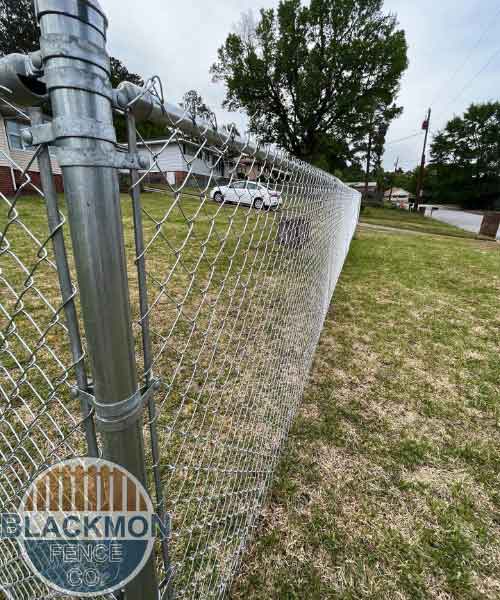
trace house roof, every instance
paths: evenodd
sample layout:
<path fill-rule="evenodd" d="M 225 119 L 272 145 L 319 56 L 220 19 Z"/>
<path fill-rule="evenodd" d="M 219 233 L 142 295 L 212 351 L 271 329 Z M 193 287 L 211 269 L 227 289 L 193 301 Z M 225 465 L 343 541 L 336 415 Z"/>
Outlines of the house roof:
<path fill-rule="evenodd" d="M 411 193 L 407 191 L 402 188 L 393 188 L 392 192 L 392 196 L 394 197 L 403 196 L 407 197 L 411 196 Z M 390 197 L 391 193 L 391 190 L 387 190 L 385 193 L 385 197 Z"/>
<path fill-rule="evenodd" d="M 161 138 L 153 138 L 143 141 L 138 141 L 137 144 L 139 146 L 158 144 L 165 144 L 169 142 L 172 143 L 176 143 L 175 141 L 170 138 L 165 139 Z"/>
<path fill-rule="evenodd" d="M 345 184 L 353 188 L 365 188 L 366 184 L 365 182 L 349 182 Z M 369 182 L 368 185 L 369 188 L 376 188 L 377 186 L 377 182 Z"/>

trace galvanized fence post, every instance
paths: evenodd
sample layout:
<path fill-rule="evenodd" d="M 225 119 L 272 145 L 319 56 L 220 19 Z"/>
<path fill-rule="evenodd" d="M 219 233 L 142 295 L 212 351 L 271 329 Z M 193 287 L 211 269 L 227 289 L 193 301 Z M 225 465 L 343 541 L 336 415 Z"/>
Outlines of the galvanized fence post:
<path fill-rule="evenodd" d="M 142 427 L 143 396 L 139 389 L 133 340 L 118 177 L 118 169 L 138 166 L 138 157 L 117 152 L 113 121 L 109 58 L 106 52 L 107 19 L 96 0 L 36 0 L 35 4 L 41 31 L 41 49 L 44 72 L 53 114 L 53 123 L 32 128 L 33 144 L 49 140 L 55 145 L 62 171 L 89 358 L 93 376 L 93 390 L 78 390 L 95 408 L 97 424 L 102 434 L 104 457 L 123 466 L 142 481 L 146 481 Z M 156 600 L 159 592 L 152 558 L 136 579 L 126 587 L 126 600 Z"/>

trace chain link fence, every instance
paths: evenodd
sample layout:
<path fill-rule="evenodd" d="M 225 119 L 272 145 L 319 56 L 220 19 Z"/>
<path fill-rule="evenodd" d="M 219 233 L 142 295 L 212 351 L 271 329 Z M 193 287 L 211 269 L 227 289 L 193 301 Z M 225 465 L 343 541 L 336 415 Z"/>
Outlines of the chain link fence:
<path fill-rule="evenodd" d="M 147 284 L 147 317 L 151 346 L 150 359 L 144 367 L 147 375 L 161 378 L 163 389 L 157 396 L 154 420 L 160 459 L 160 498 L 173 518 L 169 548 L 177 598 L 220 598 L 228 586 L 253 529 L 283 445 L 301 397 L 325 317 L 357 223 L 359 204 L 358 195 L 333 177 L 280 152 L 266 152 L 262 159 L 258 148 L 248 146 L 235 155 L 231 146 L 213 146 L 202 133 L 187 144 L 185 132 L 169 117 L 167 140 L 159 144 L 143 142 L 153 165 L 134 182 L 137 189 L 151 174 L 160 175 L 155 186 L 141 196 L 143 246 L 136 260 L 144 259 Z M 167 154 L 177 153 L 186 170 L 177 182 L 162 168 Z M 138 303 L 135 308 L 137 324 L 142 320 Z M 140 297 L 139 289 L 132 285 L 132 297 Z M 219 175 L 221 162 L 225 165 L 226 178 Z M 196 168 L 209 174 L 197 178 Z M 240 179 L 245 171 L 251 179 Z"/>
<path fill-rule="evenodd" d="M 87 455 L 94 447 L 90 407 L 79 405 L 71 391 L 75 385 L 88 386 L 76 316 L 77 289 L 71 283 L 70 266 L 65 250 L 66 217 L 57 205 L 57 197 L 44 194 L 32 178 L 38 178 L 38 163 L 48 156 L 48 149 L 41 147 L 27 154 L 24 166 L 14 162 L 8 148 L 0 148 L 0 161 L 9 165 L 18 189 L 14 196 L 0 195 L 0 492 L 0 513 L 16 512 L 22 497 L 32 480 L 49 465 L 71 457 Z M 17 600 L 49 597 L 45 585 L 32 574 L 21 555 L 16 540 L 2 539 L 0 543 L 0 596 Z M 32 122 L 28 114 L 0 96 L 0 106 L 8 105 L 13 115 L 27 126 Z M 85 429 L 90 435 L 86 444 Z"/>
<path fill-rule="evenodd" d="M 193 118 L 190 111 L 165 103 L 160 80 L 153 77 L 142 90 L 127 83 L 108 96 L 129 131 L 127 144 L 118 144 L 89 128 L 37 143 L 27 166 L 16 165 L 7 151 L 0 151 L 21 181 L 13 198 L 1 193 L 0 252 L 0 411 L 0 503 L 2 512 L 14 512 L 28 484 L 46 467 L 70 456 L 102 455 L 143 473 L 159 514 L 170 518 L 170 535 L 157 541 L 154 574 L 161 598 L 223 598 L 252 536 L 285 440 L 301 399 L 322 327 L 359 218 L 360 195 L 332 176 L 281 151 L 240 138 L 234 131 Z M 104 432 L 95 433 L 96 408 L 83 392 L 126 398 L 121 381 L 102 394 L 104 373 L 110 380 L 115 363 L 118 378 L 132 381 L 133 392 L 156 387 L 136 428 L 144 440 L 144 455 L 120 456 Z M 0 543 L 0 588 L 9 600 L 55 597 L 25 566 L 15 542 L 3 539 Z M 123 343 L 114 344 L 121 308 L 130 318 L 130 361 L 120 363 Z M 50 167 L 49 147 L 62 168 L 67 199 L 56 193 Z M 146 117 L 164 127 L 161 139 L 143 139 L 136 124 Z M 46 70 L 57 61 L 43 46 L 43 34 L 56 29 L 44 25 L 54 7 L 48 4 L 41 20 L 43 57 Z M 91 163 L 75 159 L 75 147 L 66 141 L 72 137 L 94 152 Z M 91 259 L 107 243 L 107 254 L 117 248 L 118 260 L 100 261 L 101 274 Z M 107 144 L 121 160 L 113 158 L 97 164 L 96 144 Z M 24 121 L 31 117 L 35 126 L 43 123 L 41 112 L 16 109 Z M 62 119 L 49 77 L 47 82 L 55 119 Z M 126 300 L 119 296 L 114 280 L 126 285 Z M 61 0 L 57 15 L 72 11 L 70 4 Z M 97 234 L 81 240 L 94 223 Z M 41 170 L 41 185 L 36 185 L 32 174 Z M 75 88 L 64 62 L 68 88 Z M 124 435 L 136 435 L 130 423 Z M 80 168 L 83 178 L 73 181 Z M 123 195 L 117 195 L 119 177 Z"/>

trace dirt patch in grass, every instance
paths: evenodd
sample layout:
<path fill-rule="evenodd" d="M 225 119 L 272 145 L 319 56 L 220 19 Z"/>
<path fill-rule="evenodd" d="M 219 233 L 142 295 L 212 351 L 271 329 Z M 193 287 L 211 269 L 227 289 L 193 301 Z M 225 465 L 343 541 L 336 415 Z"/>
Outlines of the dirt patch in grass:
<path fill-rule="evenodd" d="M 335 303 L 328 316 L 300 413 L 294 425 L 268 506 L 260 521 L 257 535 L 232 590 L 232 599 L 440 599 L 497 599 L 500 595 L 500 460 L 498 452 L 500 445 L 500 303 L 498 297 L 499 247 L 465 239 L 423 237 L 365 230 L 358 234 L 336 292 Z"/>

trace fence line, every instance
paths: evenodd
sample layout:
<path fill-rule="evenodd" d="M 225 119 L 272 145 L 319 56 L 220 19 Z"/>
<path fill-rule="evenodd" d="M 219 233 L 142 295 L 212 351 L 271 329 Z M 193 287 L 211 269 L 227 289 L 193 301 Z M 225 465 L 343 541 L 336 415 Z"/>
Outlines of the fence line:
<path fill-rule="evenodd" d="M 22 183 L 13 199 L 1 194 L 0 259 L 0 393 L 2 400 L 0 427 L 0 508 L 13 512 L 29 484 L 48 464 L 79 455 L 98 455 L 121 464 L 145 482 L 160 514 L 170 516 L 170 535 L 159 540 L 156 557 L 125 591 L 128 598 L 220 598 L 225 595 L 255 529 L 282 449 L 302 397 L 323 324 L 359 218 L 360 195 L 330 175 L 273 147 L 260 145 L 190 115 L 190 106 L 182 109 L 164 101 L 161 81 L 154 76 L 142 89 L 127 83 L 111 91 L 105 43 L 106 20 L 95 0 L 87 1 L 75 18 L 80 2 L 38 0 L 42 51 L 24 59 L 30 73 L 44 74 L 54 121 L 44 125 L 40 110 L 31 110 L 32 127 L 24 137 L 37 148 L 29 165 L 23 169 L 5 154 L 11 168 L 22 173 Z M 0 587 L 10 599 L 46 598 L 51 592 L 28 571 L 13 540 L 0 540 Z M 38 88 L 5 96 L 11 106 L 46 99 Z M 50 162 L 53 151 L 63 173 L 65 202 L 56 195 Z M 143 138 L 141 124 L 146 118 L 164 128 L 161 140 Z M 111 107 L 127 124 L 127 140 L 117 145 Z M 119 196 L 118 178 L 129 190 L 130 198 Z M 43 193 L 33 180 L 38 160 Z M 16 108 L 19 118 L 28 119 L 26 112 Z"/>

